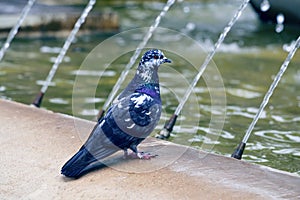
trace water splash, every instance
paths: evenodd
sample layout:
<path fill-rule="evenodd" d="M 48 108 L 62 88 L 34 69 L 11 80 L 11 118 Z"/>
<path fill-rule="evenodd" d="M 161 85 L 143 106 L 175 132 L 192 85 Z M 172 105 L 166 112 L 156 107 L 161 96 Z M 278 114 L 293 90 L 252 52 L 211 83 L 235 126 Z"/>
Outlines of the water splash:
<path fill-rule="evenodd" d="M 277 23 L 275 29 L 276 32 L 279 33 L 283 31 L 284 29 L 284 22 L 285 18 L 283 14 L 281 13 L 277 15 L 276 19 Z"/>
<path fill-rule="evenodd" d="M 183 98 L 180 103 L 177 107 L 174 113 L 174 114 L 178 116 L 183 107 L 194 88 L 195 87 L 206 68 L 212 59 L 217 50 L 227 35 L 228 33 L 239 18 L 240 16 L 247 6 L 250 0 L 244 0 L 243 2 L 233 17 L 224 29 L 220 36 L 219 37 L 218 41 L 215 44 L 213 50 L 209 53 L 204 62 L 199 69 L 199 71 L 195 78 L 183 97 Z"/>
<path fill-rule="evenodd" d="M 111 93 L 109 95 L 107 99 L 107 100 L 103 106 L 103 111 L 107 110 L 107 109 L 114 98 L 121 85 L 124 81 L 129 72 L 129 71 L 137 59 L 143 49 L 146 45 L 149 40 L 152 36 L 153 32 L 155 31 L 158 26 L 160 22 L 162 17 L 167 13 L 169 9 L 175 2 L 175 0 L 168 0 L 163 9 L 160 13 L 156 18 L 154 24 L 151 26 L 141 42 L 136 49 L 136 50 L 130 59 L 129 63 L 125 66 L 125 68 L 117 81 L 114 86 Z"/>
<path fill-rule="evenodd" d="M 0 86 L 0 92 L 2 92 L 6 91 L 6 87 L 4 86 Z"/>
<path fill-rule="evenodd" d="M 14 27 L 11 30 L 8 35 L 7 39 L 3 45 L 0 51 L 0 62 L 4 56 L 5 53 L 9 47 L 11 42 L 14 38 L 16 34 L 17 34 L 20 27 L 26 17 L 31 9 L 36 0 L 28 0 L 28 2 L 26 6 L 24 7 L 18 20 Z"/>
<path fill-rule="evenodd" d="M 265 95 L 263 100 L 260 106 L 258 111 L 253 119 L 253 120 L 248 129 L 242 141 L 242 142 L 246 144 L 254 127 L 261 115 L 270 98 L 278 84 L 288 65 L 292 59 L 296 51 L 299 47 L 300 43 L 300 35 L 294 44 L 293 47 L 289 53 L 287 57 L 283 63 L 280 69 L 266 94 Z"/>
<path fill-rule="evenodd" d="M 294 40 L 291 42 L 283 45 L 283 47 L 282 47 L 284 51 L 289 52 L 291 51 L 296 43 L 296 41 Z"/>
<path fill-rule="evenodd" d="M 195 30 L 196 26 L 195 23 L 190 22 L 189 21 L 186 25 L 185 29 L 190 32 L 191 31 Z"/>
<path fill-rule="evenodd" d="M 260 8 L 262 12 L 265 12 L 269 10 L 270 8 L 270 4 L 268 0 L 263 0 L 261 4 L 260 3 Z"/>
<path fill-rule="evenodd" d="M 183 9 L 184 14 L 185 13 L 189 13 L 190 12 L 190 8 L 187 6 L 186 5 Z"/>
<path fill-rule="evenodd" d="M 55 60 L 53 65 L 41 89 L 41 93 L 45 93 L 55 74 L 59 65 L 62 61 L 64 57 L 72 42 L 74 41 L 76 33 L 78 32 L 82 24 L 84 23 L 87 16 L 93 7 L 96 2 L 96 0 L 90 0 L 86 7 L 82 13 L 80 17 L 76 22 L 73 28 L 73 29 L 66 40 L 63 46 Z"/>
<path fill-rule="evenodd" d="M 206 57 L 203 64 L 200 67 L 198 73 L 193 80 L 192 83 L 187 90 L 184 95 L 180 102 L 171 118 L 167 122 L 164 127 L 156 136 L 158 138 L 168 138 L 170 135 L 176 122 L 178 116 L 188 99 L 195 87 L 202 75 L 205 70 L 212 59 L 217 50 L 231 29 L 247 6 L 250 0 L 244 0 L 233 17 L 231 19 L 219 37 L 213 48 L 213 49 Z M 218 119 L 219 122 L 224 121 L 224 117 L 223 119 Z M 225 102 L 224 98 L 222 102 Z M 223 127 L 223 123 L 221 126 Z M 224 112 L 223 110 L 222 113 Z M 220 115 L 223 116 L 225 115 Z"/>

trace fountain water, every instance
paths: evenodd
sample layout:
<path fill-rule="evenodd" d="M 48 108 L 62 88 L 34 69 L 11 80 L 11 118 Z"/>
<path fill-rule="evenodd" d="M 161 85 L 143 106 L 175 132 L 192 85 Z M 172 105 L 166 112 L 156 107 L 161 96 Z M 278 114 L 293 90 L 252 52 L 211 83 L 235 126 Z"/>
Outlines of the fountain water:
<path fill-rule="evenodd" d="M 289 52 L 289 53 L 282 65 L 279 71 L 275 77 L 267 92 L 264 97 L 262 102 L 252 122 L 247 130 L 245 135 L 242 141 L 232 155 L 232 157 L 236 158 L 237 159 L 241 159 L 244 150 L 247 142 L 254 127 L 262 113 L 262 112 L 269 101 L 270 98 L 278 84 L 282 76 L 286 70 L 288 65 L 292 59 L 297 49 L 299 48 L 300 44 L 300 35 L 294 44 L 293 42 L 293 46 Z"/>
<path fill-rule="evenodd" d="M 92 9 L 94 5 L 96 2 L 96 0 L 90 0 L 83 12 L 76 22 L 71 32 L 65 42 L 58 56 L 57 56 L 55 61 L 45 81 L 40 91 L 40 92 L 35 99 L 32 104 L 37 107 L 40 107 L 42 100 L 42 99 L 56 72 L 59 65 L 62 61 L 64 57 L 72 42 L 74 41 L 76 33 L 78 32 L 82 24 L 84 23 L 87 16 Z"/>
<path fill-rule="evenodd" d="M 0 51 L 0 61 L 1 61 L 5 54 L 5 53 L 9 47 L 11 42 L 14 38 L 16 34 L 17 34 L 20 27 L 26 17 L 31 9 L 36 0 L 28 0 L 28 2 L 26 6 L 24 7 L 18 20 L 14 27 L 11 30 L 8 35 L 7 39 L 3 45 Z"/>
<path fill-rule="evenodd" d="M 282 32 L 284 29 L 284 24 L 283 24 L 285 19 L 284 15 L 281 13 L 277 15 L 276 18 L 276 22 L 277 22 L 276 24 L 275 31 L 278 33 Z"/>
<path fill-rule="evenodd" d="M 111 103 L 115 96 L 121 85 L 124 81 L 129 72 L 129 71 L 133 65 L 143 49 L 146 45 L 149 40 L 152 36 L 153 32 L 155 31 L 158 26 L 160 22 L 162 17 L 167 13 L 169 9 L 175 2 L 175 0 L 168 0 L 164 7 L 160 13 L 156 18 L 153 25 L 152 24 L 143 39 L 136 49 L 136 50 L 130 59 L 129 63 L 125 66 L 125 68 L 114 86 L 105 103 L 102 109 L 100 109 L 98 114 L 97 117 L 98 121 L 102 117 L 104 113 Z"/>
<path fill-rule="evenodd" d="M 261 4 L 260 3 L 260 7 L 261 11 L 265 12 L 269 10 L 270 8 L 270 4 L 268 0 L 263 0 Z"/>
<path fill-rule="evenodd" d="M 233 17 L 224 29 L 220 36 L 218 40 L 215 44 L 213 49 L 207 56 L 204 62 L 199 69 L 198 73 L 194 79 L 192 83 L 188 89 L 180 102 L 171 118 L 169 120 L 161 131 L 157 136 L 157 137 L 162 139 L 170 137 L 170 133 L 171 133 L 176 122 L 177 117 L 188 99 L 194 88 L 198 82 L 203 73 L 215 54 L 217 50 L 221 44 L 224 40 L 228 33 L 239 18 L 240 16 L 247 6 L 250 0 L 244 0 L 237 11 Z"/>

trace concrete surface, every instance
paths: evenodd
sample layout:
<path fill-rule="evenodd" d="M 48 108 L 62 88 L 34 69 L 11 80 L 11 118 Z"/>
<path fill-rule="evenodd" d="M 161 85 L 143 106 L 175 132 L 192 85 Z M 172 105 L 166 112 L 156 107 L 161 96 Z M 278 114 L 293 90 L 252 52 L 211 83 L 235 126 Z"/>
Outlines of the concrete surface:
<path fill-rule="evenodd" d="M 124 160 L 121 152 L 107 159 L 108 167 L 96 170 L 78 179 L 74 180 L 63 177 L 60 173 L 61 166 L 76 152 L 90 132 L 95 123 L 52 112 L 5 100 L 0 100 L 0 125 L 1 163 L 0 168 L 1 172 L 0 179 L 0 199 L 177 199 L 300 199 L 300 177 L 289 173 L 217 155 L 211 154 L 171 143 L 150 138 L 140 145 L 140 149 L 160 155 L 152 160 Z"/>

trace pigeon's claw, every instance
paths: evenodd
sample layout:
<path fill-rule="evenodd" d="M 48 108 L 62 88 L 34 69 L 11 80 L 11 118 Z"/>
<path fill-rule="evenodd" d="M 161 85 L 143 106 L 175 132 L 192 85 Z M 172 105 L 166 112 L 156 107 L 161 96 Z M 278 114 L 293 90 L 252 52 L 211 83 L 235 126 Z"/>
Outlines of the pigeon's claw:
<path fill-rule="evenodd" d="M 150 160 L 151 158 L 155 158 L 157 156 L 159 155 L 153 155 L 149 153 L 143 152 L 139 152 L 137 153 L 133 152 L 129 154 L 130 153 L 125 152 L 124 154 L 124 158 L 127 159 L 135 159 Z"/>
<path fill-rule="evenodd" d="M 153 155 L 149 153 L 141 152 L 139 152 L 136 154 L 139 159 L 150 160 L 152 158 L 154 158 L 159 155 Z"/>

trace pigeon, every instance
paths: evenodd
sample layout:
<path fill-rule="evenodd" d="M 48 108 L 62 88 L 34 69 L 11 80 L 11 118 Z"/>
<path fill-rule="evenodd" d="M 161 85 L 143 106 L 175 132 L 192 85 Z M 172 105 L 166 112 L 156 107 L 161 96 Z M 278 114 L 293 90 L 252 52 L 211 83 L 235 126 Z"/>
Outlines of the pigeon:
<path fill-rule="evenodd" d="M 159 66 L 164 63 L 171 63 L 171 60 L 165 57 L 162 51 L 157 49 L 150 49 L 142 57 L 140 61 L 134 77 L 128 85 L 119 95 L 114 101 L 104 116 L 99 120 L 85 143 L 73 157 L 65 163 L 60 172 L 67 177 L 74 178 L 78 178 L 83 175 L 90 166 L 111 155 L 120 150 L 124 150 L 124 156 L 142 159 L 150 159 L 155 156 L 148 153 L 140 152 L 137 150 L 137 146 L 154 130 L 159 121 L 161 113 L 161 103 L 158 70 Z M 127 153 L 129 148 L 132 152 L 131 154 Z"/>

